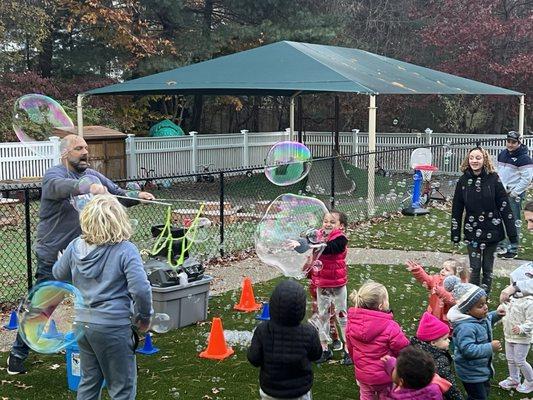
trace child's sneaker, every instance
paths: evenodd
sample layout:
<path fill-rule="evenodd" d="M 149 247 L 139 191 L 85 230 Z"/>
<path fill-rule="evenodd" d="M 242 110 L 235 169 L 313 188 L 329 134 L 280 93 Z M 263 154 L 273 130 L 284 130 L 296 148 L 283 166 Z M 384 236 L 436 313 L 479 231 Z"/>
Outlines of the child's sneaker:
<path fill-rule="evenodd" d="M 524 382 L 516 387 L 516 391 L 520 393 L 524 393 L 527 394 L 533 392 L 533 380 L 532 382 L 524 381 Z"/>
<path fill-rule="evenodd" d="M 24 360 L 10 354 L 8 357 L 7 362 L 7 372 L 9 375 L 24 374 L 27 372 L 23 364 Z"/>
<path fill-rule="evenodd" d="M 342 363 L 344 365 L 353 365 L 353 361 L 350 356 L 348 352 L 345 352 L 344 355 Z"/>
<path fill-rule="evenodd" d="M 322 356 L 315 362 L 318 364 L 320 364 L 328 361 L 332 359 L 333 358 L 333 354 L 331 350 L 328 349 L 328 350 L 323 351 Z"/>
<path fill-rule="evenodd" d="M 342 340 L 337 339 L 333 341 L 332 346 L 333 351 L 339 351 L 343 349 L 343 345 L 341 341 Z"/>
<path fill-rule="evenodd" d="M 499 382 L 499 386 L 504 389 L 507 390 L 516 389 L 520 384 L 519 382 L 510 377 L 508 377 L 504 380 Z"/>

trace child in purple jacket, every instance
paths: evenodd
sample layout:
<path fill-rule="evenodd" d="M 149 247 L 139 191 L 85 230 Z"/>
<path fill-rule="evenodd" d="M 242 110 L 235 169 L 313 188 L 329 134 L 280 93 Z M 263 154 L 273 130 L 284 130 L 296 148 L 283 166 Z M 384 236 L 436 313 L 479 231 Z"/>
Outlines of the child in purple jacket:
<path fill-rule="evenodd" d="M 448 390 L 450 386 L 449 382 L 435 374 L 436 368 L 432 356 L 428 353 L 413 346 L 409 346 L 401 350 L 397 359 L 391 356 L 384 356 L 382 359 L 385 365 L 386 372 L 391 376 L 395 386 L 389 395 L 389 399 L 400 400 L 442 400 L 444 391 Z"/>

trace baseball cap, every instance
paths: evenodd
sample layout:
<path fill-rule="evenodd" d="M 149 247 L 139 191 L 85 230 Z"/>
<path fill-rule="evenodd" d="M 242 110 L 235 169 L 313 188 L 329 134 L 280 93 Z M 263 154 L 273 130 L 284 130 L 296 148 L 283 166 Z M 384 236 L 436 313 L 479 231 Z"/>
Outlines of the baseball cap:
<path fill-rule="evenodd" d="M 519 133 L 520 132 L 513 131 L 509 131 L 507 134 L 507 139 L 515 140 L 517 141 L 521 141 L 521 137 Z"/>

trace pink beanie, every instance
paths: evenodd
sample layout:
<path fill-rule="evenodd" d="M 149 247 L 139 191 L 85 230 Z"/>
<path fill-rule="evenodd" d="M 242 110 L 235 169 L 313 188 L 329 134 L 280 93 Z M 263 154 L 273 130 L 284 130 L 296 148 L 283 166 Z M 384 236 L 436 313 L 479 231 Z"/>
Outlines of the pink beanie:
<path fill-rule="evenodd" d="M 431 341 L 436 340 L 450 333 L 450 329 L 448 325 L 440 320 L 429 312 L 424 312 L 419 324 L 416 336 L 419 340 L 427 342 Z"/>

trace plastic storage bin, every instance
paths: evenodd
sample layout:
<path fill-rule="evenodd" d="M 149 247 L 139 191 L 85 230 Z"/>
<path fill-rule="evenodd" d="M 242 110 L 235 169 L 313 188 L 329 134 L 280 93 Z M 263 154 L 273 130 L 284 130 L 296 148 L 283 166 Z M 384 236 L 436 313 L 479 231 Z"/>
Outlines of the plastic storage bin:
<path fill-rule="evenodd" d="M 206 274 L 202 279 L 182 285 L 178 285 L 166 287 L 152 287 L 152 294 L 153 308 L 155 313 L 165 313 L 169 315 L 172 320 L 172 328 L 180 328 L 207 319 L 208 298 L 210 282 L 214 279 Z"/>

